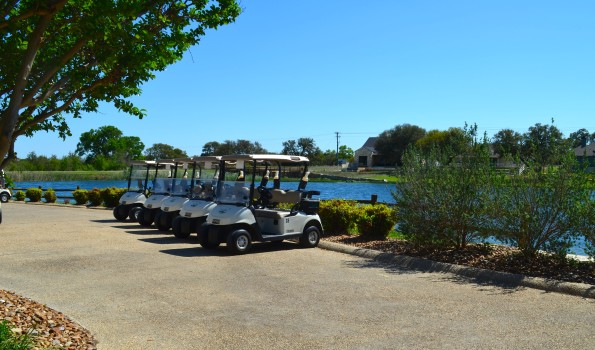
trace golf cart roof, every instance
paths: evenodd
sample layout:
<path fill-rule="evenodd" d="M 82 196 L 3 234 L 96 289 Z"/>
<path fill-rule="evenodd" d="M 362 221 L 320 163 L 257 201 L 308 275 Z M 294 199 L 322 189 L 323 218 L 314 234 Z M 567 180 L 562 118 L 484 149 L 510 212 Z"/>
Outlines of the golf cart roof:
<path fill-rule="evenodd" d="M 130 165 L 135 165 L 140 166 L 151 165 L 155 164 L 155 161 L 149 160 L 134 160 L 130 162 Z"/>
<path fill-rule="evenodd" d="M 178 158 L 173 159 L 173 161 L 180 162 L 189 162 L 187 163 L 194 162 L 218 162 L 221 158 L 221 156 L 194 156 L 196 157 Z"/>
<path fill-rule="evenodd" d="M 238 161 L 236 160 L 245 161 L 274 161 L 286 163 L 309 163 L 309 158 L 302 156 L 287 155 L 269 154 L 253 154 L 249 155 L 243 154 L 237 155 L 226 155 L 221 157 L 221 160 L 228 161 Z"/>

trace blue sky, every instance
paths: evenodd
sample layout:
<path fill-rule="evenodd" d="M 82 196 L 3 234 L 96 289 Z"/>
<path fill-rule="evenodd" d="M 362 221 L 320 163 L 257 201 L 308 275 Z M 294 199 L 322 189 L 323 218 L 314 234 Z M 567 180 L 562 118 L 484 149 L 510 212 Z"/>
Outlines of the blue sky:
<path fill-rule="evenodd" d="M 63 156 L 75 149 L 81 133 L 105 125 L 115 125 L 127 136 L 139 136 L 147 148 L 156 143 L 166 143 L 184 150 L 190 155 L 199 154 L 205 142 L 243 139 L 260 142 L 269 152 L 280 152 L 283 141 L 311 136 L 322 150 L 336 149 L 336 132 L 340 133 L 339 143 L 357 150 L 368 138 L 400 124 L 409 123 L 425 128 L 442 130 L 474 123 L 489 136 L 506 127 L 523 132 L 536 123 L 548 124 L 553 117 L 556 125 L 566 135 L 580 128 L 595 132 L 595 1 L 464 0 L 374 0 L 366 1 L 344 0 L 241 0 L 244 11 L 235 23 L 210 32 L 177 63 L 143 86 L 143 95 L 133 99 L 137 106 L 147 110 L 148 116 L 141 121 L 105 105 L 96 113 L 69 121 L 73 136 L 62 142 L 56 134 L 43 132 L 16 141 L 16 151 L 21 158 L 33 150 L 38 154 Z"/>

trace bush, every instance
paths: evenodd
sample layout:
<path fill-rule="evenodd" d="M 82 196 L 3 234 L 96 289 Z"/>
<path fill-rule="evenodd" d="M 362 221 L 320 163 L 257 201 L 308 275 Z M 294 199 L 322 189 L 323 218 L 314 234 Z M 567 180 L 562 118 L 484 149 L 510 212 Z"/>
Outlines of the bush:
<path fill-rule="evenodd" d="M 42 197 L 42 190 L 38 188 L 28 188 L 26 192 L 26 196 L 30 201 L 31 202 L 40 202 Z"/>
<path fill-rule="evenodd" d="M 84 205 L 87 203 L 88 199 L 88 192 L 87 190 L 79 189 L 77 190 L 76 190 L 72 193 L 77 205 Z"/>
<path fill-rule="evenodd" d="M 22 191 L 20 190 L 16 192 L 15 197 L 17 201 L 24 201 L 26 197 L 25 193 Z"/>
<path fill-rule="evenodd" d="M 527 258 L 533 258 L 541 251 L 552 252 L 561 258 L 565 257 L 569 249 L 580 236 L 584 236 L 588 248 L 586 252 L 590 255 L 595 255 L 589 246 L 595 232 L 595 206 L 592 189 L 585 185 L 586 174 L 578 169 L 573 153 L 569 153 L 556 168 L 551 168 L 543 171 L 539 165 L 529 163 L 522 173 L 511 174 L 493 189 L 490 226 L 493 235 L 504 243 L 517 246 Z"/>
<path fill-rule="evenodd" d="M 57 196 L 54 190 L 52 189 L 47 189 L 43 195 L 43 197 L 46 201 L 48 203 L 55 203 L 57 199 Z"/>
<path fill-rule="evenodd" d="M 88 199 L 90 203 L 91 206 L 100 206 L 103 201 L 102 197 L 101 192 L 99 189 L 95 188 L 94 189 L 88 192 Z"/>
<path fill-rule="evenodd" d="M 384 204 L 377 204 L 373 205 L 365 205 L 358 208 L 358 214 L 356 220 L 356 224 L 361 237 L 370 240 L 384 240 L 395 226 L 397 222 L 396 212 L 391 208 Z"/>
<path fill-rule="evenodd" d="M 106 207 L 116 207 L 119 203 L 119 201 L 120 197 L 128 190 L 121 188 L 117 188 L 111 187 L 113 188 L 106 188 L 102 190 L 101 191 L 101 196 Z"/>
<path fill-rule="evenodd" d="M 354 226 L 355 222 L 356 206 L 355 201 L 341 200 L 328 200 L 326 201 L 321 201 L 318 213 L 324 226 L 326 235 L 335 235 L 348 234 L 350 229 Z"/>

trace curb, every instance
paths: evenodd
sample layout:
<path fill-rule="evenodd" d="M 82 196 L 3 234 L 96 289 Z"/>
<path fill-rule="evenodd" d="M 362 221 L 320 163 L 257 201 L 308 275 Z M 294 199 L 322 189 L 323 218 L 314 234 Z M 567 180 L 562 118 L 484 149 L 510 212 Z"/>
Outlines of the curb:
<path fill-rule="evenodd" d="M 432 261 L 426 259 L 389 253 L 363 248 L 359 248 L 332 242 L 320 241 L 318 247 L 328 250 L 357 256 L 391 265 L 423 272 L 431 272 L 450 273 L 470 278 L 479 281 L 484 281 L 512 286 L 520 286 L 542 290 L 549 292 L 553 292 L 595 299 L 595 286 L 588 284 L 570 282 L 566 282 L 536 277 L 528 277 L 523 275 L 489 270 L 453 264 Z"/>

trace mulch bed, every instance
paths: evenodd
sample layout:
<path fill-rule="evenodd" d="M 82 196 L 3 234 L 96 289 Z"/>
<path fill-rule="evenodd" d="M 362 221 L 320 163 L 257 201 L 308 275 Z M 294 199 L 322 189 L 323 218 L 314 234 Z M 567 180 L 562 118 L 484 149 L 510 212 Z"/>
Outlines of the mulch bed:
<path fill-rule="evenodd" d="M 29 333 L 34 340 L 35 347 L 32 349 L 44 349 L 93 350 L 97 349 L 95 340 L 89 331 L 71 320 L 63 314 L 44 305 L 18 295 L 11 292 L 0 289 L 0 321 L 7 320 L 13 331 L 17 335 Z"/>
<path fill-rule="evenodd" d="M 542 254 L 533 259 L 528 259 L 523 256 L 518 249 L 500 245 L 472 244 L 463 249 L 449 249 L 430 247 L 418 247 L 405 240 L 393 239 L 368 241 L 356 236 L 343 235 L 324 237 L 324 240 L 364 248 L 385 252 L 429 259 L 435 261 L 498 271 L 569 282 L 575 282 L 595 285 L 595 262 L 582 262 L 572 259 L 560 259 L 552 255 Z"/>

